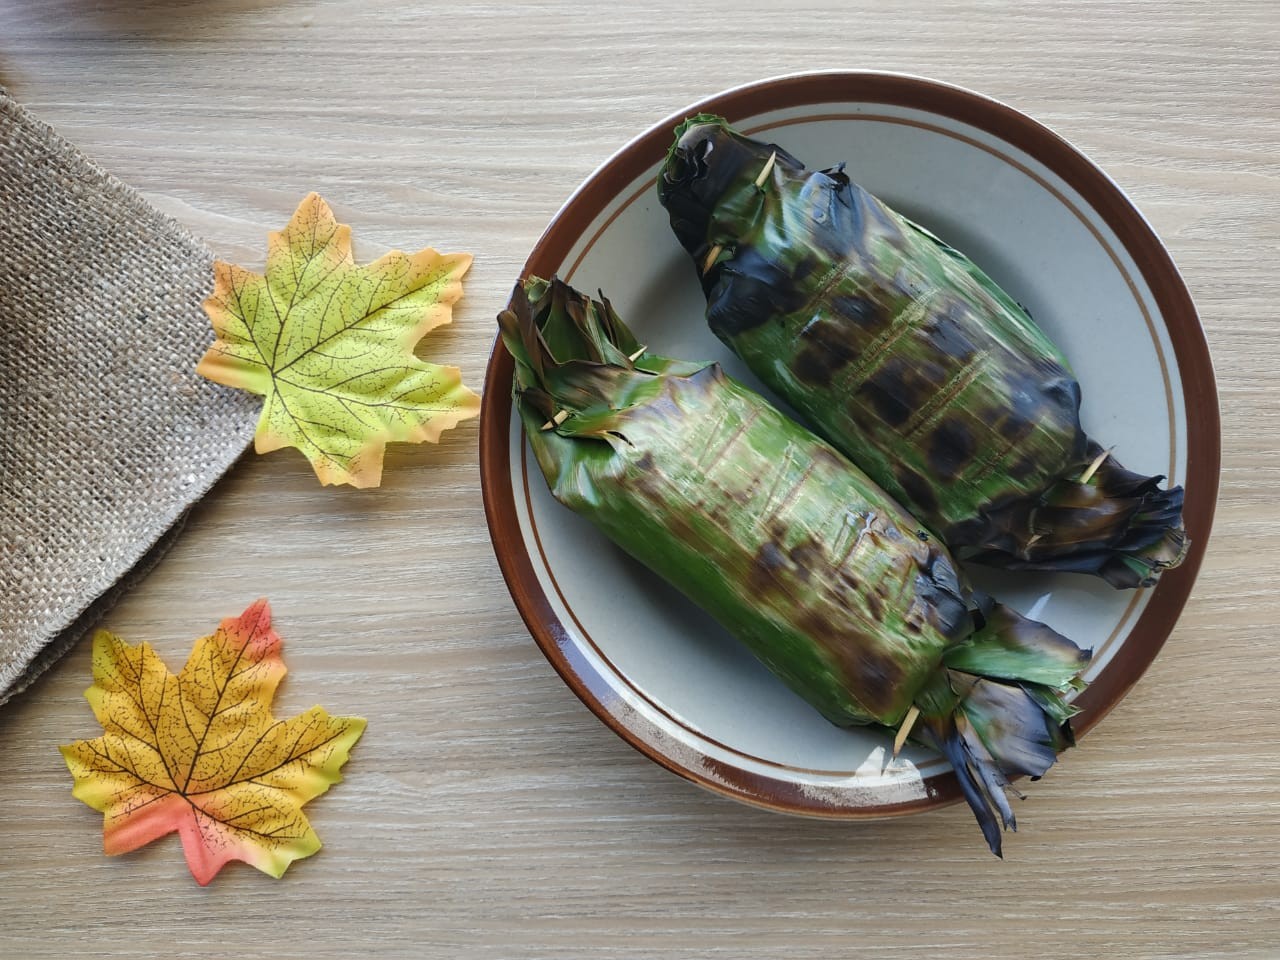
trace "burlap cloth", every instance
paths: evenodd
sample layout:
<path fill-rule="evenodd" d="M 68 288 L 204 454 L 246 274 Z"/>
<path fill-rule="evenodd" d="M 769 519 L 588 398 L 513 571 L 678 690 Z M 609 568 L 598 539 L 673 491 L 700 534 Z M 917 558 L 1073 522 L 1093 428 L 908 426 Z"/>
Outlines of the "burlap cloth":
<path fill-rule="evenodd" d="M 255 425 L 256 398 L 206 382 L 193 371 L 213 335 L 200 303 L 212 287 L 211 254 L 197 239 L 96 166 L 0 90 L 0 546 L 0 704 L 10 698 L 65 652 L 173 542 L 186 511 L 245 449 Z"/>

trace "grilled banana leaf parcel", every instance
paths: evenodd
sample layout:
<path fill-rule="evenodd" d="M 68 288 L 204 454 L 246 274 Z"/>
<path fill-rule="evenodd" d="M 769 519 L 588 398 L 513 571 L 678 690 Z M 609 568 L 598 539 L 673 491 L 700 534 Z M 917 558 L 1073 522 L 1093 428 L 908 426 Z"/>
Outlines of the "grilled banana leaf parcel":
<path fill-rule="evenodd" d="M 1064 358 L 1023 309 L 968 258 L 853 183 L 840 167 L 811 172 L 782 148 L 737 135 L 721 118 L 701 114 L 681 124 L 657 185 L 675 233 L 699 269 L 711 329 L 779 396 L 965 558 L 1005 568 L 1074 571 L 1099 575 L 1116 587 L 1148 586 L 1185 555 L 1181 488 L 1160 489 L 1162 479 L 1128 472 L 1083 432 L 1079 422 L 1080 389 Z"/>
<path fill-rule="evenodd" d="M 646 353 L 604 298 L 596 302 L 560 282 L 532 279 L 516 287 L 510 305 L 498 318 L 503 341 L 515 360 L 514 399 L 534 455 L 554 497 L 712 614 L 778 677 L 835 725 L 910 725 L 916 739 L 948 757 L 993 853 L 1001 852 L 1001 828 L 1015 825 L 1005 789 L 1011 776 L 1041 776 L 1071 741 L 1069 694 L 1084 685 L 1078 678 L 1090 654 L 1046 626 L 970 593 L 946 549 L 842 455 L 709 363 L 683 362 Z"/>

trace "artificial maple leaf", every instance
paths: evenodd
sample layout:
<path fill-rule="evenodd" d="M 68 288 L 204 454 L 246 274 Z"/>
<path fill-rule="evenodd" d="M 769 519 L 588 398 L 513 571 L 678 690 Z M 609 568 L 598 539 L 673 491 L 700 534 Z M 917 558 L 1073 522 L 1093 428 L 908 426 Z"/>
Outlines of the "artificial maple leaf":
<path fill-rule="evenodd" d="M 370 265 L 354 265 L 349 226 L 338 224 L 325 201 L 313 193 L 304 199 L 283 232 L 270 233 L 265 276 L 219 261 L 214 264 L 215 289 L 204 305 L 217 337 L 196 368 L 208 379 L 266 397 L 254 440 L 259 454 L 293 445 L 309 458 L 322 484 L 379 485 L 386 442 L 436 442 L 443 431 L 479 412 L 479 397 L 462 385 L 458 368 L 427 363 L 414 355 L 414 347 L 428 331 L 451 320 L 452 306 L 462 295 L 461 279 L 473 260 L 468 254 L 442 255 L 429 248 L 412 255 L 393 250 Z"/>
<path fill-rule="evenodd" d="M 94 684 L 85 692 L 105 735 L 59 748 L 76 782 L 72 795 L 104 814 L 104 847 L 107 854 L 126 853 L 173 831 L 179 832 L 188 866 L 197 881 L 205 886 L 229 860 L 238 859 L 279 878 L 293 861 L 311 855 L 322 845 L 300 807 L 341 779 L 339 771 L 367 724 L 362 718 L 331 716 L 318 705 L 290 720 L 275 720 L 269 704 L 286 671 L 266 600 L 258 600 L 239 617 L 225 619 L 214 634 L 198 639 L 182 672 L 174 676 L 147 643 L 132 646 L 105 630 L 95 634 L 93 653 Z"/>

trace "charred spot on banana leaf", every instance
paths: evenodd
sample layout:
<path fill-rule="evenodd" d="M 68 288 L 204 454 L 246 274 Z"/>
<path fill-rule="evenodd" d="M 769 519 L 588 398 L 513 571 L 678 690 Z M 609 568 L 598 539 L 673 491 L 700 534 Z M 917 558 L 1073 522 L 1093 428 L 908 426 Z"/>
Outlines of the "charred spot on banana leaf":
<path fill-rule="evenodd" d="M 1063 356 L 1023 308 L 968 258 L 851 181 L 842 166 L 813 172 L 779 146 L 741 136 L 719 117 L 699 114 L 680 125 L 657 186 L 675 235 L 693 259 L 707 302 L 706 318 L 713 332 L 822 435 L 968 559 L 1006 568 L 1069 571 L 1098 575 L 1116 587 L 1150 586 L 1186 555 L 1182 487 L 1160 488 L 1163 478 L 1135 475 L 1101 450 L 1079 425 L 1080 389 Z"/>
<path fill-rule="evenodd" d="M 1048 627 L 972 593 L 943 544 L 837 451 L 723 373 L 718 365 L 666 358 L 643 349 L 603 296 L 595 301 L 556 279 L 519 283 L 498 319 L 502 340 L 514 359 L 513 398 L 534 455 L 553 496 L 716 618 L 784 683 L 834 724 L 895 727 L 911 716 L 913 738 L 949 757 L 992 852 L 1001 853 L 1001 829 L 1016 826 L 1005 790 L 1011 776 L 1041 776 L 1070 742 L 1071 700 L 1091 655 Z"/>

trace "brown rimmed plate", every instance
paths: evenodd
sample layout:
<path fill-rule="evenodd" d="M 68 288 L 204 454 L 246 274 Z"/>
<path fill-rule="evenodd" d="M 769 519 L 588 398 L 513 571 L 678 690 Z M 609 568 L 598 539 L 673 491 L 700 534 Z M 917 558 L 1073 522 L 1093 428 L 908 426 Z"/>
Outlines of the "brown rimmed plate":
<path fill-rule="evenodd" d="M 1030 311 L 1067 354 L 1084 389 L 1083 423 L 1128 466 L 1185 485 L 1190 556 L 1152 590 L 1119 592 L 1080 576 L 971 572 L 979 586 L 1095 650 L 1075 729 L 1084 734 L 1127 693 L 1162 647 L 1189 595 L 1209 534 L 1218 485 L 1220 428 L 1212 366 L 1194 307 L 1167 251 L 1122 191 L 1080 152 L 1036 121 L 996 101 L 951 86 L 904 75 L 842 72 L 796 75 L 754 83 L 685 107 L 627 144 L 573 193 L 530 254 L 523 274 L 558 275 L 584 290 L 602 289 L 650 350 L 674 357 L 720 360 L 732 375 L 758 386 L 706 328 L 694 269 L 670 232 L 653 184 L 678 121 L 700 110 L 723 115 L 744 132 L 777 142 L 814 169 L 846 161 L 849 176 L 974 258 Z M 512 361 L 497 342 L 487 368 L 481 427 L 481 469 L 487 517 L 496 553 L 511 593 L 536 642 L 572 690 L 620 737 L 669 770 L 716 792 L 766 808 L 804 815 L 861 819 L 914 812 L 958 799 L 958 786 L 945 760 L 922 749 L 889 760 L 883 732 L 833 728 L 780 684 L 713 621 L 551 499 L 531 457 L 511 405 Z"/>

